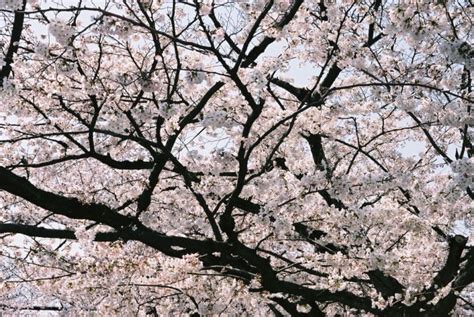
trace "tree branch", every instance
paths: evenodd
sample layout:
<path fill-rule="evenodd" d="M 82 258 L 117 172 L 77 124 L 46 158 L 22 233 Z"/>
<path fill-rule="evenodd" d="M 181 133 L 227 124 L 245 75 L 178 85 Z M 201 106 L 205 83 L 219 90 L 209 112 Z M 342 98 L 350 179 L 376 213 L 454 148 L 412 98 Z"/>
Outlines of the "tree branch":
<path fill-rule="evenodd" d="M 2 68 L 0 72 L 0 86 L 3 86 L 3 80 L 7 78 L 12 70 L 11 64 L 14 62 L 13 58 L 14 54 L 18 51 L 19 43 L 23 29 L 24 18 L 24 14 L 23 10 L 25 9 L 26 4 L 26 0 L 22 0 L 22 6 L 20 11 L 15 11 L 12 32 L 8 49 L 5 55 L 4 60 L 5 64 Z"/>

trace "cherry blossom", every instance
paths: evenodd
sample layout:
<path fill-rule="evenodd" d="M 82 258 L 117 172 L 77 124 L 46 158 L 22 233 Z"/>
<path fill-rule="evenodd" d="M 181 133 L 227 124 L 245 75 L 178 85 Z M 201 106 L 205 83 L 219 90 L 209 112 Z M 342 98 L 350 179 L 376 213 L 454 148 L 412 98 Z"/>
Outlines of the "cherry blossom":
<path fill-rule="evenodd" d="M 472 5 L 467 1 L 315 1 L 291 0 L 225 1 L 94 1 L 0 0 L 1 23 L 0 44 L 0 243 L 0 314 L 42 313 L 46 315 L 155 316 L 470 316 L 474 302 L 474 152 L 472 72 L 473 64 Z"/>

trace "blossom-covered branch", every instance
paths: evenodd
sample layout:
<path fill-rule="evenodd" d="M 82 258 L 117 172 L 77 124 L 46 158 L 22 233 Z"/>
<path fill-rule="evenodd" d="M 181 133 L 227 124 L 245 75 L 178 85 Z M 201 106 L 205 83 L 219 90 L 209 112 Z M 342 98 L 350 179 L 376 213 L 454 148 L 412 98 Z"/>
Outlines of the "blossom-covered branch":
<path fill-rule="evenodd" d="M 131 315 L 380 316 L 429 316 L 464 315 L 471 311 L 474 275 L 472 202 L 474 198 L 472 84 L 473 51 L 470 2 L 318 1 L 287 0 L 215 1 L 14 1 L 0 0 L 2 64 L 1 70 L 0 137 L 0 311 L 55 310 L 69 314 Z"/>

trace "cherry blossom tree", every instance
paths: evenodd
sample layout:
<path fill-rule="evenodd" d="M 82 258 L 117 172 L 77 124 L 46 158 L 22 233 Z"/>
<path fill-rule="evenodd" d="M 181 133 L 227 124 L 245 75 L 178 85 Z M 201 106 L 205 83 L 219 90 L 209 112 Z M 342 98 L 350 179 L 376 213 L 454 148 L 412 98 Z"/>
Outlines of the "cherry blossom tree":
<path fill-rule="evenodd" d="M 313 0 L 198 1 L 120 0 L 0 0 L 1 27 L 0 114 L 0 310 L 12 312 L 41 311 L 52 313 L 114 315 L 267 316 L 468 316 L 474 306 L 474 236 L 473 231 L 474 167 L 472 89 L 474 8 L 471 1 Z"/>

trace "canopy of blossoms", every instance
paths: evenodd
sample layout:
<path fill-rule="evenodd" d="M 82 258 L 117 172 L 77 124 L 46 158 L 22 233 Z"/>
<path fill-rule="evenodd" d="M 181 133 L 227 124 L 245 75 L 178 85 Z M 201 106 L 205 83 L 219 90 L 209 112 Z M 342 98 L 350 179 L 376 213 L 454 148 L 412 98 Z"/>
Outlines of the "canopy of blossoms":
<path fill-rule="evenodd" d="M 470 1 L 318 0 L 192 1 L 122 0 L 0 0 L 0 312 L 116 316 L 142 315 L 244 316 L 427 316 L 470 315 L 474 306 L 474 153 L 472 72 L 474 65 L 473 28 L 474 7 Z"/>

